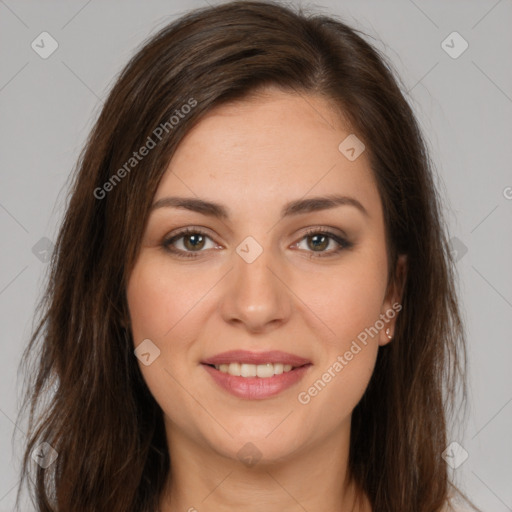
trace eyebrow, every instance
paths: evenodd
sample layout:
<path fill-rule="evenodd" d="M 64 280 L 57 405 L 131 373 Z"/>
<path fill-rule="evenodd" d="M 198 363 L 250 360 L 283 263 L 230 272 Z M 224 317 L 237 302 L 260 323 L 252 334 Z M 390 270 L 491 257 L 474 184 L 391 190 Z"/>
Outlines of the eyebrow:
<path fill-rule="evenodd" d="M 369 213 L 361 203 L 356 199 L 352 197 L 337 195 L 329 195 L 295 200 L 285 204 L 281 211 L 281 218 L 329 209 L 341 206 L 351 206 L 356 208 L 367 217 L 369 217 Z M 221 219 L 229 219 L 230 215 L 228 209 L 224 206 L 220 204 L 202 199 L 197 198 L 179 197 L 165 197 L 155 202 L 151 207 L 151 211 L 164 207 L 182 208 L 209 216 Z"/>

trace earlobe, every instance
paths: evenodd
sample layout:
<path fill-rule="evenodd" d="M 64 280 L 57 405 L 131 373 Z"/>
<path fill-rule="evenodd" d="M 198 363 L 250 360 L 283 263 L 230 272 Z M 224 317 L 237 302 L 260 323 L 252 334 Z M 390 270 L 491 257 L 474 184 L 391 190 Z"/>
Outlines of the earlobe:
<path fill-rule="evenodd" d="M 393 338 L 394 328 L 394 321 L 389 324 L 393 324 L 386 327 L 385 327 L 380 331 L 379 336 L 379 346 L 384 346 L 391 342 L 392 342 Z"/>

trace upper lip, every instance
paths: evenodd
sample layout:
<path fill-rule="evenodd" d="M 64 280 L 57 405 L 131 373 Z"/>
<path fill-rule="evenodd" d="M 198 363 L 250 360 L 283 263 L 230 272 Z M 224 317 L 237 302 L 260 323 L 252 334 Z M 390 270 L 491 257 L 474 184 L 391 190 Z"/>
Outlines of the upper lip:
<path fill-rule="evenodd" d="M 295 367 L 302 366 L 311 362 L 307 359 L 303 358 L 296 355 L 279 351 L 254 352 L 243 350 L 233 350 L 218 354 L 201 361 L 204 364 L 216 365 L 234 363 L 236 362 L 241 363 L 258 365 L 259 364 L 274 363 L 289 364 Z"/>

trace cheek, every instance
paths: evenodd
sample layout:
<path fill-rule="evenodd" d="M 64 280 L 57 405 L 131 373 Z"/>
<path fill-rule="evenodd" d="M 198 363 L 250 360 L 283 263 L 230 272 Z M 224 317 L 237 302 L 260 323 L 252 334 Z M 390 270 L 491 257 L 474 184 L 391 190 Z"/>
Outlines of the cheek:
<path fill-rule="evenodd" d="M 378 352 L 378 321 L 380 317 L 386 285 L 386 260 L 380 252 L 362 251 L 347 259 L 334 270 L 303 282 L 300 295 L 308 298 L 307 304 L 317 315 L 328 328 L 327 335 L 319 338 L 317 342 L 322 345 L 321 360 L 310 382 L 304 383 L 298 402 L 325 417 L 326 424 L 334 426 L 346 416 L 347 412 L 352 411 L 363 395 L 371 378 Z"/>
<path fill-rule="evenodd" d="M 365 346 L 356 342 L 360 346 L 356 348 L 352 346 L 353 351 L 348 350 L 352 355 L 350 361 L 346 357 L 347 350 L 339 354 L 320 370 L 301 392 L 297 398 L 307 415 L 312 418 L 321 418 L 323 427 L 327 432 L 337 429 L 340 424 L 348 419 L 364 394 L 372 375 L 378 350 L 375 346 Z"/>
<path fill-rule="evenodd" d="M 310 380 L 302 386 L 297 400 L 305 409 L 311 418 L 321 417 L 325 430 L 336 429 L 339 424 L 344 421 L 360 401 L 372 376 L 379 348 L 377 331 L 373 329 L 379 317 L 382 303 L 381 289 L 373 276 L 368 275 L 363 279 L 358 275 L 352 274 L 329 279 L 330 292 L 321 298 L 317 290 L 315 311 L 319 311 L 323 322 L 329 327 L 330 333 L 327 337 L 316 340 L 322 348 L 318 352 L 321 356 L 316 369 Z"/>
<path fill-rule="evenodd" d="M 201 299 L 214 283 L 208 284 L 206 275 L 194 280 L 198 273 L 191 270 L 186 272 L 173 269 L 164 258 L 148 250 L 146 254 L 142 253 L 131 274 L 127 288 L 127 298 L 135 346 L 148 338 L 160 349 L 160 355 L 148 367 L 138 360 L 139 367 L 149 389 L 157 402 L 164 411 L 182 411 L 174 419 L 181 419 L 185 425 L 194 423 L 193 418 L 185 412 L 190 405 L 180 383 L 186 382 L 191 361 L 194 360 L 194 344 L 202 325 L 197 316 L 202 313 Z"/>
<path fill-rule="evenodd" d="M 207 282 L 200 286 L 193 279 L 193 273 L 172 271 L 171 266 L 165 264 L 165 258 L 156 257 L 152 255 L 142 255 L 132 272 L 127 289 L 127 297 L 135 344 L 146 338 L 154 339 L 162 350 L 165 339 L 179 331 L 182 325 L 187 325 L 188 336 L 193 335 L 188 330 L 195 325 L 187 321 L 190 314 L 199 303 L 207 288 Z"/>
<path fill-rule="evenodd" d="M 379 318 L 382 308 L 386 285 L 386 263 L 385 259 L 359 253 L 353 254 L 340 265 L 306 280 L 302 278 L 302 284 L 297 283 L 297 289 L 301 289 L 300 296 L 306 298 L 305 302 L 318 316 L 329 329 L 328 339 L 332 340 L 337 350 L 343 350 L 346 343 L 355 338 L 367 328 L 372 327 Z"/>

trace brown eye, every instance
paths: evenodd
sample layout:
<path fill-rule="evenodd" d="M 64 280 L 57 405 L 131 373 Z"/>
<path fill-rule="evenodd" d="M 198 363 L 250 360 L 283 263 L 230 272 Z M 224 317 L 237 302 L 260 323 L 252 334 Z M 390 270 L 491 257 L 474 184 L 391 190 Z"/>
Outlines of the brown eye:
<path fill-rule="evenodd" d="M 312 258 L 317 257 L 332 256 L 337 254 L 346 249 L 352 248 L 354 244 L 346 239 L 330 231 L 320 229 L 316 228 L 307 232 L 301 241 L 294 245 L 300 248 L 300 244 L 304 239 L 306 242 L 306 251 L 311 253 L 310 255 Z M 330 250 L 325 250 L 330 246 L 334 247 Z"/>
<path fill-rule="evenodd" d="M 203 235 L 199 234 L 192 234 L 188 235 L 188 234 L 184 236 L 182 236 L 182 237 L 184 241 L 184 246 L 185 246 L 187 250 L 194 250 L 203 248 L 204 244 L 204 239 Z"/>
<path fill-rule="evenodd" d="M 311 241 L 311 243 L 308 243 L 308 247 L 312 248 L 315 252 L 317 250 L 321 251 L 328 247 L 330 240 L 331 239 L 327 236 L 322 234 L 314 234 L 316 235 L 311 235 L 307 237 L 308 241 Z"/>
<path fill-rule="evenodd" d="M 196 257 L 197 253 L 204 252 L 207 241 L 212 239 L 206 233 L 198 229 L 188 228 L 166 239 L 162 243 L 164 249 L 181 257 Z M 217 246 L 212 242 L 212 249 Z"/>

